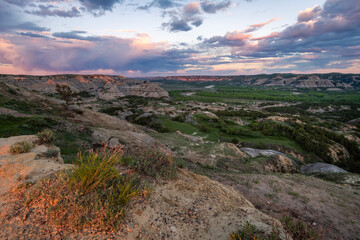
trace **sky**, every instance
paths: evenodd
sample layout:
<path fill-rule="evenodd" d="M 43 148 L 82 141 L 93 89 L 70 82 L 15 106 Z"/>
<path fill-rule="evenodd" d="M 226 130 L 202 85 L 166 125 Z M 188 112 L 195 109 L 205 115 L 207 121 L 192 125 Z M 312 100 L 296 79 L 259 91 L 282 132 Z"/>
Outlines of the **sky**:
<path fill-rule="evenodd" d="M 40 75 L 69 73 L 84 74 L 101 74 L 122 75 L 130 77 L 186 75 L 248 75 L 264 73 L 323 73 L 327 72 L 360 73 L 360 0 L 354 0 L 179 0 L 0 0 L 0 74 L 25 74 Z"/>

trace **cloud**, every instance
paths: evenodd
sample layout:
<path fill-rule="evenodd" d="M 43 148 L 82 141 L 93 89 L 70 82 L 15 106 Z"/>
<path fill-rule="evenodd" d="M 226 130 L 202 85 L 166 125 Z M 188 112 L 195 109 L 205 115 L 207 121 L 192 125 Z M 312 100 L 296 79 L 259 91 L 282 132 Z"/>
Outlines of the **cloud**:
<path fill-rule="evenodd" d="M 112 11 L 112 10 L 116 4 L 120 4 L 124 2 L 124 0 L 79 0 L 80 2 L 86 10 L 96 16 L 102 15 L 107 11 Z"/>
<path fill-rule="evenodd" d="M 22 20 L 22 16 L 17 14 L 15 10 L 11 6 L 7 5 L 0 1 L 0 32 L 9 32 L 17 30 L 38 31 L 38 32 L 45 31 L 49 31 L 49 28 L 43 27 L 40 26 L 32 22 Z"/>
<path fill-rule="evenodd" d="M 58 41 L 54 39 L 42 38 L 30 38 L 27 33 L 19 35 L 0 35 L 0 64 L 8 64 L 19 70 L 30 73 L 38 71 L 51 72 L 69 72 L 96 71 L 100 69 L 111 70 L 117 73 L 129 71 L 135 71 L 144 73 L 151 72 L 162 72 L 175 71 L 187 68 L 184 66 L 195 62 L 189 57 L 196 52 L 190 49 L 181 50 L 169 48 L 163 43 L 155 43 L 150 41 L 148 36 L 143 35 L 133 38 L 98 37 L 97 41 L 78 41 L 80 34 L 86 34 L 82 31 L 74 31 L 67 34 L 56 34 L 71 40 L 67 42 Z"/>
<path fill-rule="evenodd" d="M 29 32 L 20 32 L 17 34 L 24 36 L 32 37 L 37 38 L 50 38 L 47 36 L 35 33 Z"/>
<path fill-rule="evenodd" d="M 141 10 L 148 10 L 153 7 L 156 7 L 162 9 L 166 9 L 175 7 L 181 5 L 172 0 L 153 0 L 153 1 L 145 5 L 139 6 L 138 9 Z"/>
<path fill-rule="evenodd" d="M 88 41 L 99 41 L 103 39 L 100 37 L 86 36 L 81 36 L 81 34 L 85 34 L 88 32 L 84 31 L 72 31 L 70 32 L 56 32 L 52 34 L 55 37 L 68 39 L 72 39 Z"/>
<path fill-rule="evenodd" d="M 203 44 L 209 47 L 217 47 L 230 46 L 234 47 L 235 46 L 242 46 L 246 44 L 249 39 L 251 39 L 252 35 L 251 34 L 247 34 L 243 32 L 237 31 L 233 31 L 235 32 L 229 32 L 224 35 L 226 36 L 215 36 L 207 39 L 203 39 Z"/>
<path fill-rule="evenodd" d="M 122 4 L 125 0 L 25 0 L 2 0 L 9 4 L 14 5 L 21 7 L 25 7 L 30 8 L 25 10 L 26 13 L 41 16 L 47 16 L 70 17 L 77 17 L 81 16 L 80 10 L 83 12 L 90 12 L 95 16 L 99 16 L 104 15 L 106 11 L 112 11 L 116 4 Z M 60 3 L 64 3 L 69 4 L 70 8 L 67 10 L 60 9 L 56 6 Z M 73 7 L 72 5 L 73 3 L 81 7 L 79 8 Z M 41 4 L 48 3 L 46 6 Z"/>
<path fill-rule="evenodd" d="M 204 50 L 222 52 L 230 51 L 229 59 L 234 62 L 241 62 L 245 59 L 250 59 L 254 62 L 261 61 L 263 69 L 267 68 L 274 72 L 279 71 L 313 71 L 319 69 L 353 69 L 355 62 L 360 57 L 360 2 L 356 0 L 327 0 L 321 9 L 318 5 L 298 13 L 298 21 L 294 24 L 287 26 L 284 30 L 260 37 L 253 37 L 251 33 L 274 20 L 270 20 L 264 23 L 251 25 L 250 27 L 242 31 L 237 31 L 229 32 L 222 36 L 216 36 L 209 38 L 202 39 L 202 41 L 198 46 Z"/>
<path fill-rule="evenodd" d="M 254 24 L 249 26 L 244 32 L 248 33 L 249 32 L 253 32 L 258 30 L 265 26 L 274 21 L 279 20 L 278 18 L 273 18 L 275 19 L 271 19 L 265 22 L 258 24 Z"/>
<path fill-rule="evenodd" d="M 55 16 L 67 18 L 78 17 L 82 16 L 80 12 L 76 7 L 72 7 L 71 9 L 67 10 L 63 10 L 54 8 L 54 6 L 50 5 L 39 5 L 38 8 L 40 9 L 36 10 L 25 10 L 24 12 L 26 13 L 35 15 L 40 16 Z"/>
<path fill-rule="evenodd" d="M 203 0 L 200 4 L 203 11 L 207 13 L 213 14 L 219 11 L 225 10 L 230 7 L 232 2 L 229 0 L 227 0 L 217 3 L 213 1 Z"/>
<path fill-rule="evenodd" d="M 199 4 L 196 2 L 191 2 L 183 7 L 180 12 L 172 11 L 166 12 L 170 17 L 170 18 L 169 22 L 165 23 L 162 24 L 162 27 L 167 29 L 172 32 L 186 31 L 190 31 L 193 27 L 198 27 L 203 24 L 203 19 L 201 18 Z"/>
<path fill-rule="evenodd" d="M 322 10 L 320 6 L 317 5 L 312 8 L 308 8 L 304 11 L 300 11 L 298 15 L 298 22 L 307 22 L 311 20 L 312 20 L 318 16 L 320 16 L 320 14 Z"/>
<path fill-rule="evenodd" d="M 288 56 L 301 55 L 310 52 L 315 53 L 319 56 L 324 56 L 324 61 L 329 58 L 328 62 L 336 58 L 341 59 L 345 58 L 345 49 L 360 45 L 360 10 L 360 2 L 356 0 L 349 0 L 345 1 L 337 0 L 327 0 L 322 9 L 317 6 L 299 13 L 298 22 L 289 26 L 280 32 L 275 32 L 263 37 L 254 38 L 250 35 L 244 34 L 262 26 L 266 23 L 251 26 L 246 31 L 228 33 L 224 36 L 217 36 L 203 40 L 203 44 L 208 47 L 232 47 L 231 51 L 234 57 L 253 58 L 280 58 Z M 321 65 L 326 67 L 326 64 Z"/>

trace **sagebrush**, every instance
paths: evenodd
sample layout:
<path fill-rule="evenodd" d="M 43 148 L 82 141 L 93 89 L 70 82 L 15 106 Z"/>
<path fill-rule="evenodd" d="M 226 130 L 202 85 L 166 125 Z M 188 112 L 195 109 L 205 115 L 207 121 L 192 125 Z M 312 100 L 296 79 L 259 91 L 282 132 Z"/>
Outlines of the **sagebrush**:
<path fill-rule="evenodd" d="M 31 152 L 29 151 L 33 148 L 33 144 L 30 143 L 26 141 L 21 141 L 16 143 L 11 146 L 10 147 L 10 152 L 14 154 L 17 154 Z"/>

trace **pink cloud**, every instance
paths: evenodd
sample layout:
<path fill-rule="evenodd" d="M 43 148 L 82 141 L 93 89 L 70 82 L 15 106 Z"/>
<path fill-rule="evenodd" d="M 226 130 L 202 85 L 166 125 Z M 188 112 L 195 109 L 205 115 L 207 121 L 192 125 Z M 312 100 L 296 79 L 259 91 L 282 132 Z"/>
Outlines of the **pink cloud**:
<path fill-rule="evenodd" d="M 312 8 L 307 8 L 306 10 L 302 11 L 299 12 L 298 17 L 298 22 L 307 22 L 311 20 L 312 20 L 317 17 L 321 14 L 322 8 L 319 6 L 317 5 Z"/>

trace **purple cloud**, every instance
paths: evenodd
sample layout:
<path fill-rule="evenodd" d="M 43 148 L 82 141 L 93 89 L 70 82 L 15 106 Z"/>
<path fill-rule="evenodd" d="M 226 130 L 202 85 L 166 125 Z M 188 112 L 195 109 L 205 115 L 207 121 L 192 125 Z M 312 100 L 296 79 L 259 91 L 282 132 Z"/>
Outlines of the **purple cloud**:
<path fill-rule="evenodd" d="M 62 10 L 54 8 L 54 6 L 50 5 L 39 5 L 38 8 L 40 9 L 36 10 L 25 10 L 24 12 L 26 13 L 35 15 L 40 16 L 55 16 L 67 18 L 78 17 L 82 16 L 80 12 L 76 7 L 72 7 L 71 9 L 67 10 Z"/>
<path fill-rule="evenodd" d="M 171 16 L 170 17 L 170 21 L 162 24 L 162 27 L 167 29 L 172 32 L 186 31 L 190 31 L 193 27 L 199 27 L 203 22 L 202 18 L 201 18 L 199 5 L 197 2 L 193 2 L 186 5 L 181 9 L 180 13 L 175 11 L 170 11 L 166 13 Z"/>
<path fill-rule="evenodd" d="M 84 31 L 72 31 L 70 32 L 58 32 L 51 34 L 55 37 L 63 38 L 68 39 L 84 40 L 87 41 L 100 41 L 104 38 L 99 37 L 87 36 L 81 36 L 81 34 L 85 34 L 88 32 Z"/>
<path fill-rule="evenodd" d="M 120 4 L 124 2 L 124 0 L 80 0 L 80 2 L 87 11 L 92 13 L 94 16 L 98 16 L 102 15 L 107 11 L 112 11 L 116 4 Z"/>
<path fill-rule="evenodd" d="M 217 3 L 213 1 L 203 0 L 200 4 L 203 11 L 207 13 L 213 14 L 219 11 L 221 11 L 225 10 L 230 7 L 230 6 L 232 2 L 229 0 L 227 0 Z"/>
<path fill-rule="evenodd" d="M 134 38 L 98 37 L 97 41 L 77 41 L 78 39 L 83 40 L 89 40 L 85 37 L 78 37 L 85 32 L 77 31 L 78 32 L 60 33 L 54 35 L 61 36 L 71 40 L 67 42 L 58 41 L 54 39 L 45 38 L 27 33 L 11 36 L 3 36 L 0 39 L 0 62 L 10 64 L 18 69 L 29 72 L 33 71 L 62 72 L 96 71 L 100 69 L 108 69 L 116 72 L 137 71 L 145 73 L 151 71 L 162 72 L 175 71 L 181 69 L 185 69 L 186 64 L 196 63 L 191 59 L 190 54 L 197 53 L 193 50 L 189 49 L 182 50 L 176 49 L 169 49 L 161 43 L 151 43 L 148 39 Z M 27 39 L 31 35 L 35 40 Z M 12 43 L 10 47 L 8 43 Z"/>
<path fill-rule="evenodd" d="M 322 8 L 317 6 L 299 13 L 298 18 L 298 22 L 288 27 L 280 32 L 275 32 L 267 36 L 255 38 L 250 34 L 244 34 L 251 31 L 264 24 L 250 26 L 247 30 L 241 32 L 237 31 L 228 33 L 223 36 L 217 36 L 202 40 L 203 47 L 231 47 L 232 58 L 273 58 L 286 59 L 289 65 L 293 59 L 294 69 L 298 67 L 305 68 L 315 67 L 330 68 L 334 66 L 336 61 L 354 59 L 356 54 L 359 59 L 360 33 L 360 2 L 357 0 L 327 0 Z M 316 54 L 311 58 L 307 58 L 309 53 Z M 292 56 L 299 56 L 297 60 Z M 338 64 L 337 66 L 347 66 Z"/>
<path fill-rule="evenodd" d="M 140 6 L 136 9 L 143 10 L 148 10 L 153 7 L 156 7 L 161 9 L 165 9 L 172 8 L 178 6 L 179 6 L 179 4 L 172 0 L 153 0 L 153 1 L 145 5 Z"/>

